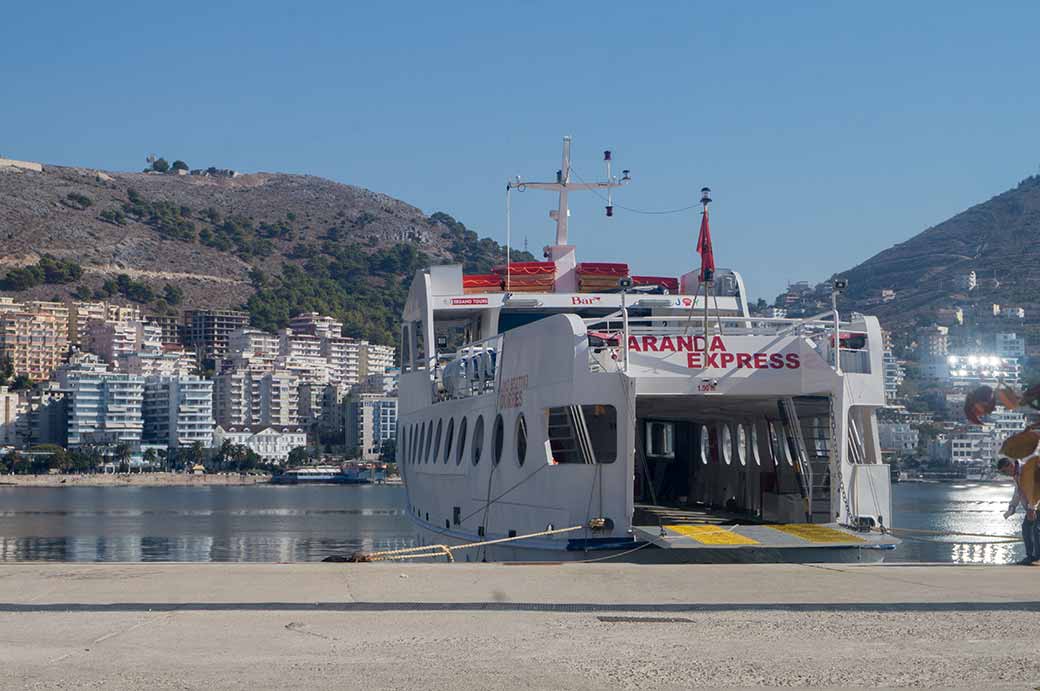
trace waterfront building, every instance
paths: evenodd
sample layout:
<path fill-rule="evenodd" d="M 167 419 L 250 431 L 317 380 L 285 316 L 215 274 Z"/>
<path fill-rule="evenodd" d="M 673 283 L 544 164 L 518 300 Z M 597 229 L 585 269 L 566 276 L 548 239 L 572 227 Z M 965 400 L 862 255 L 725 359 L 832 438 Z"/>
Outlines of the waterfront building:
<path fill-rule="evenodd" d="M 910 424 L 903 422 L 879 422 L 878 428 L 880 445 L 883 454 L 890 455 L 897 457 L 913 455 L 916 450 L 919 439 L 918 431 L 912 428 Z"/>
<path fill-rule="evenodd" d="M 185 313 L 185 340 L 188 347 L 195 352 L 200 365 L 204 369 L 214 368 L 219 361 L 228 351 L 229 336 L 234 332 L 248 326 L 249 316 L 246 312 L 234 310 L 193 310 Z"/>
<path fill-rule="evenodd" d="M 143 407 L 143 442 L 150 444 L 164 445 L 169 448 L 188 447 L 198 443 L 207 448 L 212 446 L 214 425 L 213 414 L 213 381 L 192 377 L 153 376 L 145 380 Z"/>
<path fill-rule="evenodd" d="M 952 433 L 949 438 L 950 447 L 950 454 L 949 461 L 954 464 L 963 463 L 991 463 L 996 457 L 999 445 L 991 427 L 986 425 L 980 426 L 971 425 L 961 428 Z"/>
<path fill-rule="evenodd" d="M 24 306 L 13 308 L 14 303 L 7 303 L 0 313 L 0 358 L 10 359 L 16 375 L 25 375 L 34 381 L 42 381 L 50 378 L 54 371 L 62 362 L 68 351 L 68 322 L 55 314 L 53 310 L 34 311 Z"/>
<path fill-rule="evenodd" d="M 26 410 L 26 418 L 22 433 L 25 447 L 43 444 L 64 445 L 67 441 L 67 423 L 66 394 L 56 380 L 37 383 L 29 393 Z"/>
<path fill-rule="evenodd" d="M 347 449 L 358 449 L 362 460 L 379 460 L 384 441 L 396 439 L 396 434 L 398 411 L 398 400 L 396 396 L 386 396 L 381 394 L 353 392 L 347 398 L 345 406 L 345 441 Z"/>
<path fill-rule="evenodd" d="M 142 409 L 144 392 L 144 381 L 142 377 L 109 371 L 103 362 L 88 354 L 78 354 L 73 361 L 58 370 L 57 378 L 66 394 L 67 446 L 75 447 L 90 443 L 125 444 L 131 447 L 135 456 L 139 458 L 143 427 Z"/>
<path fill-rule="evenodd" d="M 251 425 L 245 426 L 233 425 L 226 428 L 219 425 L 213 431 L 213 447 L 221 447 L 224 441 L 251 449 L 260 456 L 261 460 L 266 463 L 281 465 L 285 463 L 293 449 L 307 446 L 307 434 L 304 427 L 297 425 Z"/>

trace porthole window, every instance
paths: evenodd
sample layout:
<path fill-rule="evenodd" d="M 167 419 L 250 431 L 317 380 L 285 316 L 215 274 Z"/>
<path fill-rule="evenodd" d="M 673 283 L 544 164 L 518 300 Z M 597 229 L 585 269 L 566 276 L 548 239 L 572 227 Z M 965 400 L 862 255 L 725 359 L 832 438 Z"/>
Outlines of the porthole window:
<path fill-rule="evenodd" d="M 450 418 L 448 423 L 444 445 L 443 455 L 444 463 L 448 463 L 454 436 L 454 419 Z"/>
<path fill-rule="evenodd" d="M 726 465 L 730 465 L 732 461 L 733 440 L 730 426 L 727 424 L 723 424 L 720 426 L 721 430 L 721 438 L 722 456 Z"/>
<path fill-rule="evenodd" d="M 707 426 L 702 425 L 700 428 L 700 461 L 705 465 L 709 463 L 710 453 L 710 449 L 709 430 Z"/>
<path fill-rule="evenodd" d="M 478 416 L 474 426 L 471 455 L 473 465 L 478 465 L 481 459 L 484 436 L 484 423 L 483 416 Z"/>
<path fill-rule="evenodd" d="M 467 434 L 467 427 L 468 423 L 466 417 L 463 417 L 460 422 L 458 434 L 458 440 L 456 456 L 456 463 L 457 465 L 461 463 L 465 449 Z"/>
<path fill-rule="evenodd" d="M 747 452 L 748 448 L 748 437 L 746 428 L 744 424 L 738 422 L 736 429 L 736 449 L 739 462 L 740 462 L 741 466 L 746 466 L 748 456 Z"/>
<path fill-rule="evenodd" d="M 497 414 L 493 428 L 493 463 L 496 467 L 501 460 L 504 446 L 504 423 L 502 415 Z"/>
<path fill-rule="evenodd" d="M 516 425 L 516 447 L 518 464 L 522 467 L 526 459 L 527 445 L 527 431 L 525 418 L 522 413 L 518 415 Z"/>
<path fill-rule="evenodd" d="M 748 426 L 748 456 L 753 460 L 756 465 L 760 466 L 762 465 L 761 458 L 759 451 L 758 436 L 758 426 L 753 423 Z"/>

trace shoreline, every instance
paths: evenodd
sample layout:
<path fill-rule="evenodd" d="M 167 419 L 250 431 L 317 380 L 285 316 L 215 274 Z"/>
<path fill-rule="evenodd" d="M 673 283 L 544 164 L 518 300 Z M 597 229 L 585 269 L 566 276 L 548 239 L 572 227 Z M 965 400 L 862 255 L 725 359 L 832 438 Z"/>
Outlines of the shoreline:
<path fill-rule="evenodd" d="M 136 487 L 200 487 L 253 485 L 270 483 L 271 474 L 245 475 L 235 474 L 217 474 L 197 475 L 167 472 L 152 472 L 150 473 L 112 474 L 101 473 L 91 474 L 22 475 L 0 475 L 0 487 L 115 487 L 119 486 Z"/>

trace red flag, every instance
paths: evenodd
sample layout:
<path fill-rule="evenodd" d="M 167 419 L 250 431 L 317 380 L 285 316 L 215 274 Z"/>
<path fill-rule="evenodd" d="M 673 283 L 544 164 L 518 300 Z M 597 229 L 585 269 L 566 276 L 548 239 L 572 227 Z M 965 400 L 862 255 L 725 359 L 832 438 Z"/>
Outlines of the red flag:
<path fill-rule="evenodd" d="M 702 214 L 702 221 L 696 248 L 697 252 L 701 255 L 701 267 L 699 279 L 702 283 L 712 280 L 715 270 L 715 265 L 710 234 L 707 209 Z"/>

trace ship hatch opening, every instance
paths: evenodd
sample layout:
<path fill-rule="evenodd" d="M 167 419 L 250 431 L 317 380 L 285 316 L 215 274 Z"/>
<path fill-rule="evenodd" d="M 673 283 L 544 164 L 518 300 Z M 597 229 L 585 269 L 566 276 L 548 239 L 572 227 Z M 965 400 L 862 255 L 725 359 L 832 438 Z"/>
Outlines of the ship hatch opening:
<path fill-rule="evenodd" d="M 672 524 L 735 525 L 753 523 L 824 523 L 832 521 L 829 461 L 830 432 L 830 400 L 824 396 L 806 396 L 786 399 L 689 396 L 638 396 L 636 407 L 633 526 L 653 526 Z"/>

